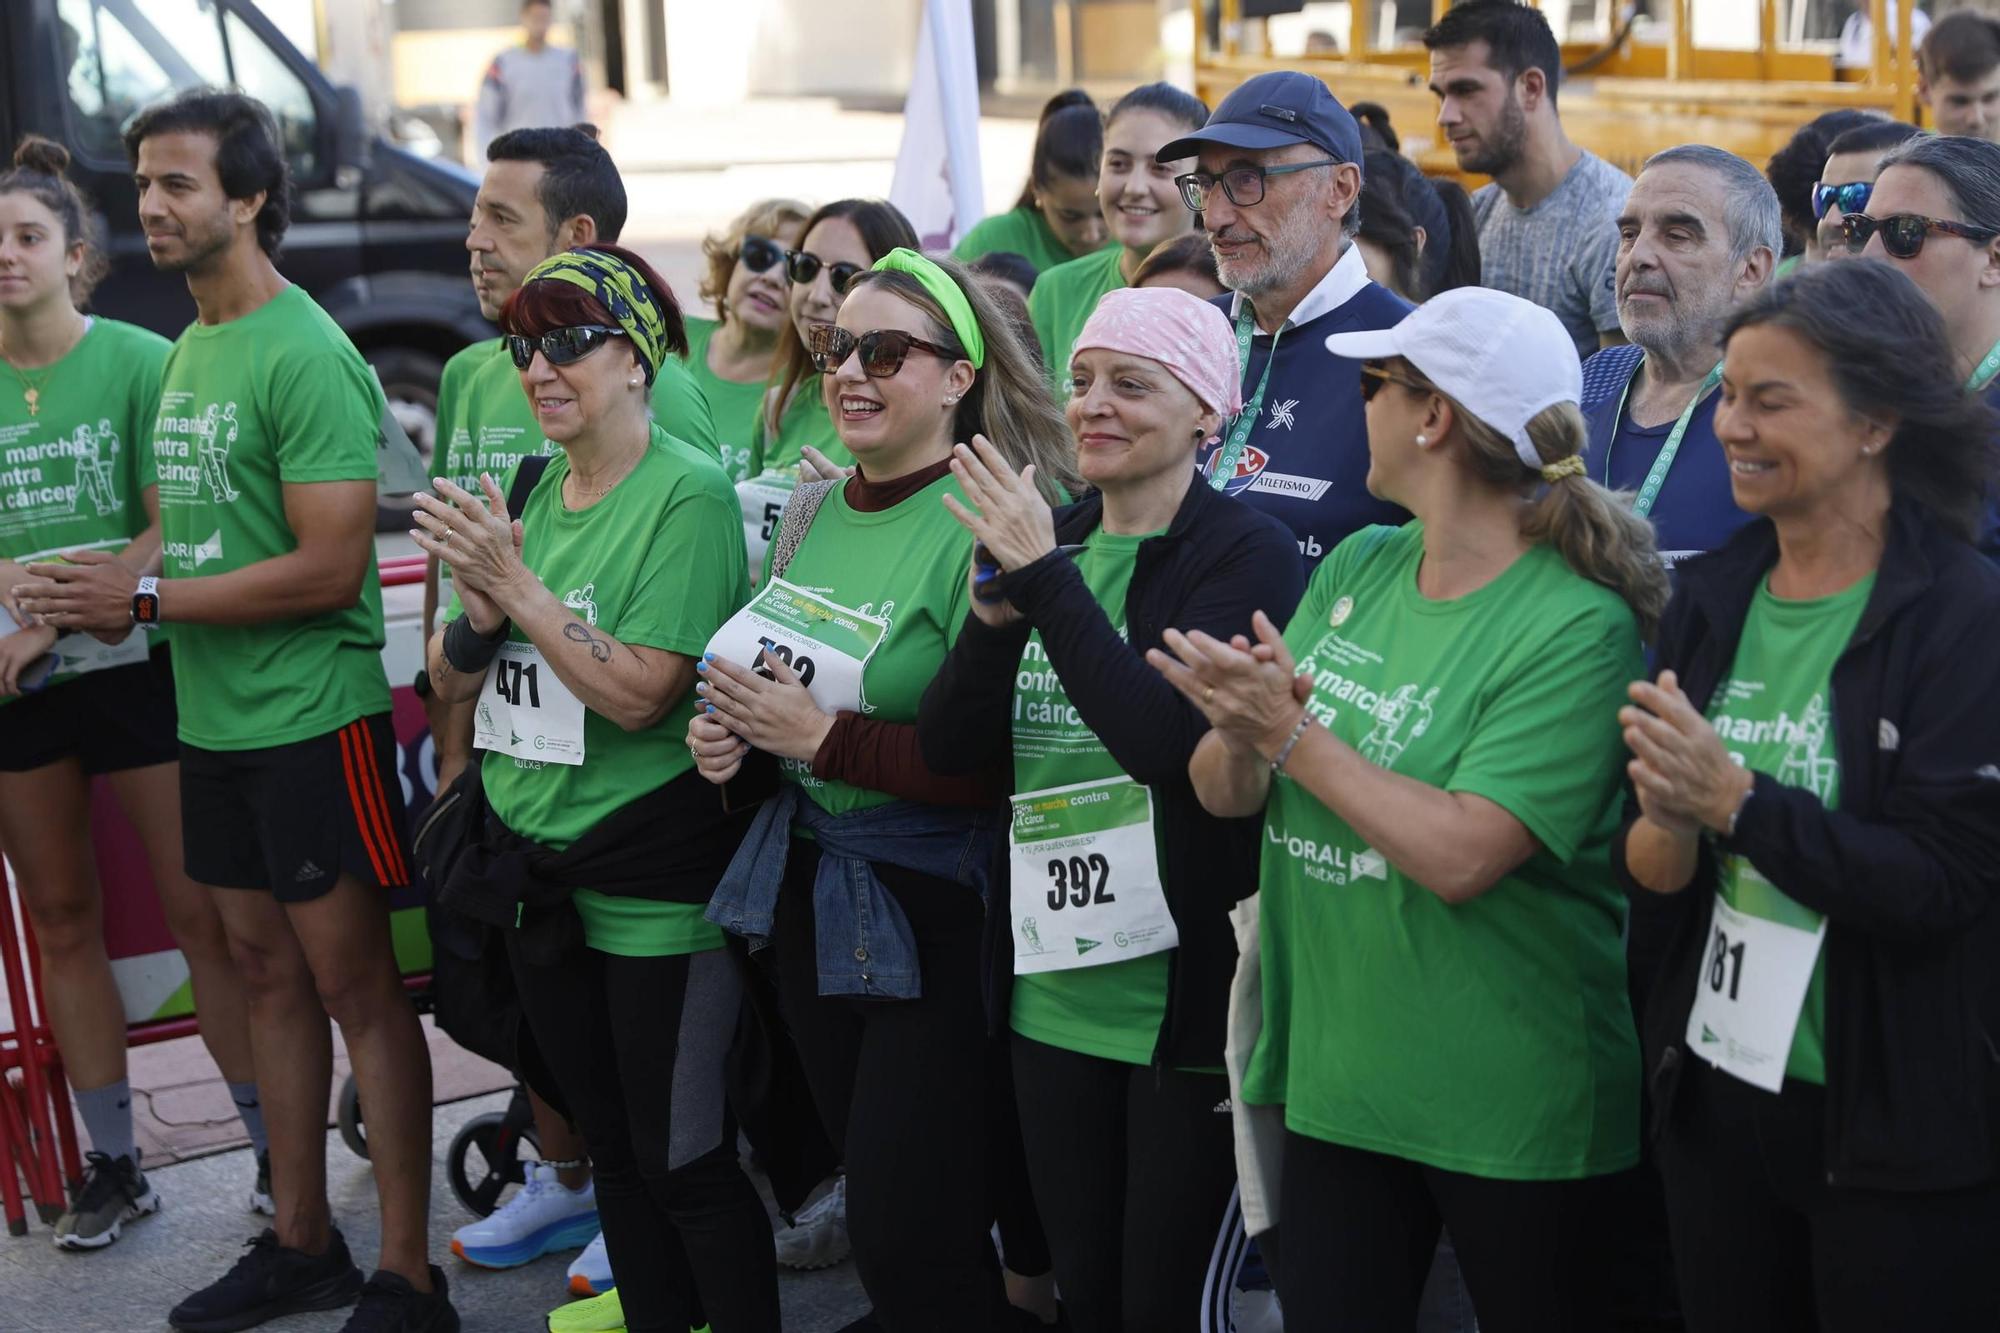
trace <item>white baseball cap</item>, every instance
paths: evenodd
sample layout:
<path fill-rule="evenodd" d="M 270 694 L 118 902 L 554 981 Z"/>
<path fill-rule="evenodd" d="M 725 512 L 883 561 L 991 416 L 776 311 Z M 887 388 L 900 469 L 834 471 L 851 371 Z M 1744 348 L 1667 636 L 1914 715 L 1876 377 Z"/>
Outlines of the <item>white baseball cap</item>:
<path fill-rule="evenodd" d="M 1528 437 L 1527 424 L 1546 408 L 1561 402 L 1580 403 L 1582 371 L 1573 340 L 1555 314 L 1520 297 L 1483 287 L 1463 287 L 1445 291 L 1411 312 L 1393 328 L 1332 334 L 1324 342 L 1330 353 L 1358 360 L 1403 357 L 1463 408 L 1510 439 L 1525 466 L 1537 471 L 1545 465 Z"/>

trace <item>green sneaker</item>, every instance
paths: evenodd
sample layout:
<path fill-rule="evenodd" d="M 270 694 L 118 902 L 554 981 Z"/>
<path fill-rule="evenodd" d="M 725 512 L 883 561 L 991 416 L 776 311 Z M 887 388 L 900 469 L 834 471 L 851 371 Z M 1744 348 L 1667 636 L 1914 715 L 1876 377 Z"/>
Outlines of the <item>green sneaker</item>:
<path fill-rule="evenodd" d="M 69 1205 L 56 1224 L 53 1241 L 57 1249 L 85 1251 L 107 1247 L 118 1240 L 123 1223 L 159 1210 L 161 1200 L 131 1157 L 121 1156 L 114 1160 L 100 1151 L 87 1152 L 85 1173 Z"/>
<path fill-rule="evenodd" d="M 615 1287 L 602 1295 L 566 1304 L 550 1312 L 546 1318 L 547 1333 L 623 1333 L 626 1327 L 619 1291 Z"/>

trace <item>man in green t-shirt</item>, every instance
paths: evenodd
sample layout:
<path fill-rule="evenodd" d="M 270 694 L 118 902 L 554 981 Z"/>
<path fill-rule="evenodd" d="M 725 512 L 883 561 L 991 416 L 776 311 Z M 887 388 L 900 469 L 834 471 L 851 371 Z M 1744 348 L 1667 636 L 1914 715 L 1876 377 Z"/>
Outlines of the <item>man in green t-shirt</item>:
<path fill-rule="evenodd" d="M 193 90 L 143 111 L 126 132 L 149 254 L 157 268 L 185 274 L 198 316 L 167 355 L 154 434 L 164 573 L 142 579 L 118 561 L 32 567 L 22 602 L 62 629 L 109 632 L 174 625 L 184 854 L 189 877 L 210 887 L 244 980 L 271 1156 L 275 1223 L 221 1279 L 185 1299 L 168 1317 L 180 1329 L 247 1328 L 283 1314 L 362 1302 L 355 1320 L 412 1333 L 457 1333 L 442 1272 L 428 1262 L 431 1082 L 426 1044 L 397 972 L 385 891 L 409 883 L 398 756 L 380 655 L 385 635 L 373 547 L 376 465 L 385 400 L 347 336 L 272 264 L 289 222 L 289 182 L 275 122 L 266 107 L 242 94 Z M 365 1283 L 330 1215 L 325 1188 L 325 1114 L 331 1083 L 330 1016 L 340 1023 L 367 1115 L 382 1225 L 379 1270 Z"/>

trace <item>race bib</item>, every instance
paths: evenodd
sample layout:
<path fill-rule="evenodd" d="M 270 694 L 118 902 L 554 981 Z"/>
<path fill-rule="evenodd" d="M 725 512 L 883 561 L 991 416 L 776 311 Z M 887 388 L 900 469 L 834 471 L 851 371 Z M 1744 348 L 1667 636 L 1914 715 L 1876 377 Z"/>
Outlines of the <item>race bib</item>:
<path fill-rule="evenodd" d="M 1011 911 L 1017 975 L 1090 967 L 1158 953 L 1178 944 L 1177 928 L 1166 904 L 1158 862 L 1150 790 L 1127 776 L 1014 795 L 1010 836 Z"/>
<path fill-rule="evenodd" d="M 585 706 L 556 675 L 534 644 L 510 641 L 503 644 L 498 655 L 488 667 L 475 712 L 475 746 L 523 760 L 581 766 L 585 759 Z"/>
<path fill-rule="evenodd" d="M 889 628 L 887 620 L 863 614 L 818 596 L 778 578 L 773 578 L 715 634 L 706 651 L 738 665 L 754 666 L 764 650 L 789 666 L 797 675 L 817 706 L 828 714 L 862 710 L 862 683 L 865 666 Z"/>
<path fill-rule="evenodd" d="M 1714 917 L 1685 1036 L 1690 1050 L 1717 1068 L 1766 1091 L 1779 1092 L 1825 931 L 1823 917 L 1814 931 L 1771 921 L 1732 908 L 1718 893 L 1714 906 Z"/>
<path fill-rule="evenodd" d="M 766 472 L 737 484 L 736 488 L 740 502 L 751 575 L 753 582 L 760 576 L 768 548 L 777 531 L 784 508 L 796 485 L 796 479 L 784 473 Z"/>

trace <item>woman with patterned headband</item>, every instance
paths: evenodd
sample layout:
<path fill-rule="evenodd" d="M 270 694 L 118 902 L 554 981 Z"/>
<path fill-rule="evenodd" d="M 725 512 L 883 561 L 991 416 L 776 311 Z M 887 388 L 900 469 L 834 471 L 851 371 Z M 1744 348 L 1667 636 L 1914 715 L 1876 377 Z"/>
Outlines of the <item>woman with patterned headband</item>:
<path fill-rule="evenodd" d="M 709 918 L 739 936 L 774 943 L 781 995 L 822 1119 L 844 1158 L 849 1232 L 862 1279 L 881 1323 L 893 1333 L 988 1328 L 1003 1314 L 992 1251 L 985 1157 L 990 1109 L 981 943 L 989 865 L 1004 818 L 1005 770 L 948 779 L 923 762 L 914 725 L 919 701 L 966 618 L 970 545 L 943 501 L 963 494 L 950 469 L 954 443 L 989 435 L 1051 490 L 1073 483 L 1064 426 L 1026 350 L 974 280 L 959 265 L 896 248 L 849 284 L 836 322 L 809 331 L 825 405 L 858 471 L 845 481 L 801 484 L 775 537 L 761 593 L 715 636 L 700 669 L 705 707 L 688 732 L 702 772 L 715 782 L 731 780 L 753 750 L 780 760 L 780 795 L 766 803 L 710 905 Z"/>
<path fill-rule="evenodd" d="M 509 956 L 539 1056 L 591 1148 L 599 1210 L 627 1328 L 680 1332 L 707 1320 L 720 1333 L 777 1333 L 779 1318 L 771 1233 L 758 1197 L 740 1168 L 723 1096 L 723 1066 L 741 1001 L 741 982 L 718 929 L 703 920 L 702 906 L 744 829 L 713 786 L 698 778 L 682 738 L 694 708 L 695 663 L 709 638 L 747 596 L 746 564 L 734 492 L 717 463 L 648 420 L 647 391 L 663 359 L 685 353 L 682 317 L 667 286 L 639 256 L 610 245 L 566 250 L 536 266 L 502 311 L 501 324 L 541 430 L 559 448 L 536 479 L 517 480 L 541 459 L 526 460 L 505 480 L 482 476 L 479 497 L 441 480 L 437 496 L 419 497 L 417 543 L 453 568 L 453 616 L 430 642 L 428 663 L 439 698 L 476 701 L 475 738 L 484 760 L 465 777 L 480 782 L 489 813 L 440 889 L 441 901 L 509 928 Z"/>

